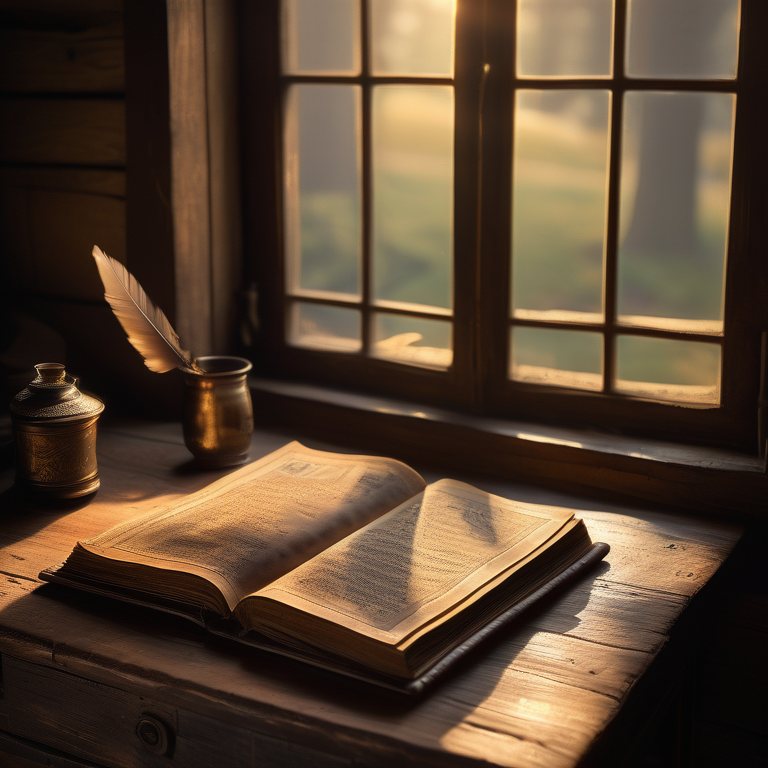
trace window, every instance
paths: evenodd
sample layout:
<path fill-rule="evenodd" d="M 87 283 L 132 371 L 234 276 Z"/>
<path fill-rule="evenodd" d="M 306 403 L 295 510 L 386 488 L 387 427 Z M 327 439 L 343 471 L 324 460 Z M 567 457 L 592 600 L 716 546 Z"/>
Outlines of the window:
<path fill-rule="evenodd" d="M 762 323 L 758 283 L 765 278 L 757 256 L 762 224 L 747 221 L 746 212 L 760 194 L 750 173 L 759 152 L 759 91 L 766 68 L 759 40 L 765 13 L 754 0 L 484 0 L 296 0 L 259 15 L 265 42 L 245 82 L 265 94 L 270 109 L 253 105 L 245 124 L 254 126 L 251 173 L 261 208 L 251 207 L 253 239 L 268 247 L 252 264 L 265 320 L 256 357 L 269 359 L 271 371 L 439 403 L 477 412 L 614 429 L 754 450 Z M 263 190 L 272 182 L 278 194 L 272 209 Z M 269 151 L 279 145 L 279 162 L 269 169 Z"/>

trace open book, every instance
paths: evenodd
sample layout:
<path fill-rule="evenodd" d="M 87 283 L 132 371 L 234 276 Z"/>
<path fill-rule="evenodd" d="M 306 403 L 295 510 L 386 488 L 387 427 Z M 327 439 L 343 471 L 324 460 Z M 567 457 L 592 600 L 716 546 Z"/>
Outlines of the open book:
<path fill-rule="evenodd" d="M 39 574 L 44 580 L 60 582 L 191 617 L 212 631 L 396 688 L 415 691 L 494 626 L 578 567 L 605 556 L 607 545 L 593 546 L 584 524 L 570 510 L 511 501 L 450 479 L 428 484 L 413 470 L 397 460 L 315 451 L 294 442 L 172 505 L 77 544 L 64 564 Z"/>

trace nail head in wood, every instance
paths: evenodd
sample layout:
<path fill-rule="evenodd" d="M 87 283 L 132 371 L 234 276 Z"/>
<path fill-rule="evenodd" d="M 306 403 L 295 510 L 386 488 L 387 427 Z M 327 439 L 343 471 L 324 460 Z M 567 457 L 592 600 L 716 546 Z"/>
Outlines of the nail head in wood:
<path fill-rule="evenodd" d="M 168 726 L 160 720 L 149 714 L 143 714 L 136 727 L 136 733 L 139 739 L 148 750 L 159 755 L 165 755 L 169 750 L 171 739 Z"/>

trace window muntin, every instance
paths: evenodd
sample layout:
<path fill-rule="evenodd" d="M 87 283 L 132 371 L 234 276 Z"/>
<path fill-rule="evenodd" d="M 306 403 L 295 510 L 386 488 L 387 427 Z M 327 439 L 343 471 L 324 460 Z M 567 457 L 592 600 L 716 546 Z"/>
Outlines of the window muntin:
<path fill-rule="evenodd" d="M 287 296 L 291 298 L 286 337 L 290 345 L 365 356 L 445 371 L 452 364 L 454 128 L 453 31 L 456 4 L 451 0 L 376 0 L 352 5 L 346 0 L 322 0 L 332 36 L 345 55 L 335 55 L 317 30 L 322 20 L 311 2 L 292 0 L 283 4 L 284 58 L 284 199 Z M 305 31 L 314 24 L 314 36 Z"/>
<path fill-rule="evenodd" d="M 722 79 L 735 77 L 738 4 L 728 0 L 683 1 L 673 4 L 647 0 L 619 3 L 613 31 L 606 21 L 614 4 L 591 0 L 564 4 L 559 0 L 523 0 L 518 7 L 518 67 L 513 115 L 512 197 L 510 378 L 515 381 L 711 406 L 719 406 L 725 263 L 729 214 L 735 92 L 724 92 Z M 558 338 L 561 350 L 549 349 L 555 359 L 571 358 L 586 329 L 603 332 L 602 386 L 596 388 L 594 366 L 570 364 L 568 377 L 560 364 L 530 368 L 516 363 L 515 340 L 525 338 L 521 328 L 550 329 L 550 348 Z M 613 55 L 599 67 L 585 51 L 610 49 Z M 539 67 L 521 65 L 522 57 L 540 62 Z M 593 45 L 568 46 L 573 38 Z M 527 82 L 537 79 L 538 89 L 526 89 Z M 662 26 L 665 46 L 656 44 Z M 659 90 L 674 79 L 674 90 Z M 583 81 L 573 88 L 572 78 Z"/>
<path fill-rule="evenodd" d="M 761 70 L 755 64 L 763 56 L 757 44 L 763 11 L 752 0 L 743 0 L 753 31 L 739 33 L 744 39 L 751 80 L 681 81 L 671 78 L 630 77 L 619 63 L 627 64 L 626 29 L 632 4 L 618 0 L 612 14 L 617 33 L 610 44 L 614 75 L 556 77 L 515 75 L 515 48 L 508 43 L 518 20 L 513 11 L 524 3 L 490 0 L 482 5 L 458 0 L 456 72 L 452 81 L 442 77 L 408 79 L 413 85 L 425 80 L 438 85 L 453 85 L 456 105 L 453 306 L 449 313 L 454 350 L 450 368 L 414 377 L 408 364 L 393 364 L 374 353 L 375 307 L 370 293 L 371 268 L 363 263 L 363 292 L 369 291 L 357 308 L 361 319 L 359 353 L 345 353 L 343 362 L 333 351 L 321 358 L 293 347 L 279 347 L 280 339 L 291 338 L 277 317 L 260 339 L 272 339 L 270 367 L 287 375 L 316 376 L 350 386 L 473 408 L 501 415 L 609 426 L 683 439 L 694 438 L 723 443 L 745 445 L 742 436 L 752 434 L 753 409 L 749 407 L 760 344 L 755 345 L 752 332 L 743 326 L 744 311 L 755 317 L 754 296 L 748 300 L 751 310 L 741 310 L 740 326 L 735 319 L 734 297 L 754 293 L 750 276 L 761 272 L 754 263 L 754 249 L 747 250 L 743 217 L 728 231 L 728 296 L 724 332 L 730 340 L 723 346 L 722 336 L 712 339 L 712 322 L 685 318 L 685 329 L 673 339 L 714 344 L 723 367 L 719 407 L 709 407 L 708 416 L 697 408 L 674 408 L 659 404 L 665 402 L 663 392 L 630 394 L 624 383 L 642 378 L 616 371 L 620 337 L 669 338 L 668 328 L 648 327 L 648 317 L 617 313 L 621 153 L 614 151 L 610 157 L 610 178 L 604 261 L 604 322 L 584 314 L 569 317 L 570 310 L 550 310 L 549 322 L 535 316 L 537 310 L 516 309 L 512 319 L 505 308 L 511 305 L 509 265 L 513 130 L 512 104 L 516 90 L 609 90 L 611 147 L 621 149 L 622 112 L 627 91 L 730 93 L 738 100 L 740 117 L 735 121 L 734 210 L 740 211 L 751 194 L 744 159 L 754 135 L 750 126 L 755 117 L 757 89 L 749 85 Z M 513 327 L 600 333 L 604 341 L 602 376 L 612 384 L 600 391 L 511 379 Z M 288 319 L 296 298 L 313 303 L 313 296 L 292 297 L 288 289 L 274 296 L 262 284 L 262 308 L 274 314 L 281 300 Z M 479 231 L 470 225 L 477 202 L 475 180 L 482 189 L 482 218 Z M 430 307 L 408 305 L 414 318 L 439 319 Z M 283 95 L 288 85 L 302 84 L 310 79 L 307 75 L 283 75 Z M 398 315 L 405 307 L 396 302 L 381 302 L 387 314 Z M 362 71 L 348 81 L 365 87 L 372 79 Z M 377 85 L 399 84 L 402 76 L 381 76 Z M 360 3 L 360 24 L 367 25 L 368 3 Z M 506 316 L 511 333 L 507 336 L 491 330 L 504 325 Z M 487 79 L 476 76 L 489 61 L 491 73 Z M 483 177 L 478 176 L 476 161 L 479 145 Z M 323 76 L 328 83 L 343 81 L 337 76 Z M 363 190 L 371 183 L 363 168 Z M 561 360 L 553 370 L 568 369 Z M 369 218 L 365 243 L 372 229 Z"/>

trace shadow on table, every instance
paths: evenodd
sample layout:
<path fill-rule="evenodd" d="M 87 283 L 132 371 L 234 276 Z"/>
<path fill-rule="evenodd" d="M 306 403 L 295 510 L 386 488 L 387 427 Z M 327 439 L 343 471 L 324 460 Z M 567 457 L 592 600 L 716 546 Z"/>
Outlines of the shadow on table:
<path fill-rule="evenodd" d="M 441 735 L 433 729 L 439 721 L 444 732 L 451 730 L 484 703 L 493 693 L 507 669 L 513 665 L 517 657 L 546 621 L 546 633 L 565 634 L 575 629 L 581 623 L 578 615 L 588 604 L 594 581 L 603 577 L 611 565 L 602 561 L 586 574 L 568 586 L 568 608 L 564 610 L 566 603 L 559 594 L 552 595 L 528 610 L 513 624 L 503 627 L 476 647 L 421 694 L 413 696 L 312 667 L 306 664 L 275 656 L 265 665 L 264 653 L 238 652 L 245 670 L 263 677 L 268 676 L 276 682 L 282 681 L 298 694 L 346 709 L 353 708 L 356 717 L 396 722 L 405 714 L 439 706 L 440 718 L 429 718 L 436 739 Z"/>
<path fill-rule="evenodd" d="M 216 636 L 182 618 L 54 584 L 47 584 L 21 597 L 0 611 L 0 626 L 5 631 L 23 631 L 29 642 L 53 649 L 57 662 L 76 670 L 78 658 L 90 668 L 96 665 L 116 675 L 124 674 L 147 683 L 153 691 L 164 685 L 222 706 L 234 700 L 258 713 L 266 706 L 277 705 L 304 721 L 313 712 L 325 712 L 322 727 L 323 738 L 334 739 L 334 732 L 356 722 L 361 729 L 369 730 L 372 738 L 386 738 L 389 729 L 422 728 L 421 747 L 439 747 L 442 737 L 467 719 L 491 697 L 508 669 L 545 623 L 547 633 L 567 633 L 579 626 L 579 614 L 588 603 L 595 580 L 601 578 L 610 566 L 604 562 L 567 588 L 567 595 L 553 596 L 525 613 L 516 625 L 505 627 L 474 650 L 420 697 L 411 697 Z M 568 659 L 562 659 L 563 675 L 567 674 Z"/>
<path fill-rule="evenodd" d="M 45 499 L 32 497 L 14 484 L 0 493 L 0 539 L 5 546 L 26 538 L 41 530 L 60 518 L 88 506 L 93 500 L 97 492 L 73 499 Z"/>

